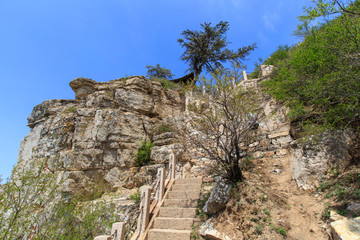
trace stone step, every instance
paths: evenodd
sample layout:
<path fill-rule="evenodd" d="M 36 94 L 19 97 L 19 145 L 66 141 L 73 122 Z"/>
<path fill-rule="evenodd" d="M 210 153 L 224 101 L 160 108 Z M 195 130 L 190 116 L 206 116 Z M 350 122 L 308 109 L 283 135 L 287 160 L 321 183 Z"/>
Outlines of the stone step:
<path fill-rule="evenodd" d="M 200 184 L 201 186 L 202 182 L 202 178 L 183 178 L 179 179 L 175 179 L 174 185 L 178 184 L 185 184 L 196 185 Z"/>
<path fill-rule="evenodd" d="M 166 199 L 165 198 L 163 207 L 173 207 L 190 208 L 188 207 L 195 208 L 197 206 L 198 202 L 198 200 L 196 199 Z"/>
<path fill-rule="evenodd" d="M 178 191 L 174 190 L 169 192 L 168 197 L 170 199 L 199 199 L 200 194 L 200 190 L 196 190 L 182 191 Z"/>
<path fill-rule="evenodd" d="M 156 229 L 167 229 L 186 230 L 192 230 L 193 218 L 172 218 L 162 217 L 158 217 L 155 219 L 154 226 L 152 226 Z"/>
<path fill-rule="evenodd" d="M 149 231 L 148 238 L 146 239 L 151 240 L 190 240 L 191 230 L 183 230 L 165 229 L 150 229 Z"/>
<path fill-rule="evenodd" d="M 194 218 L 196 214 L 196 208 L 187 208 L 169 207 L 162 207 L 160 208 L 159 217 L 169 217 L 186 218 Z"/>
<path fill-rule="evenodd" d="M 171 191 L 196 191 L 201 189 L 201 184 L 190 184 L 192 185 L 186 184 L 176 184 L 171 187 Z"/>

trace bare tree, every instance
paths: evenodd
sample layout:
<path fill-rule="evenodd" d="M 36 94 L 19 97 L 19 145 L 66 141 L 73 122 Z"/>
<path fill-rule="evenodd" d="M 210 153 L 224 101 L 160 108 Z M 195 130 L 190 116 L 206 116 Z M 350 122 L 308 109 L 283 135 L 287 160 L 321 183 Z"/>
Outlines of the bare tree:
<path fill-rule="evenodd" d="M 198 103 L 192 103 L 189 107 L 190 113 L 186 133 L 187 140 L 194 146 L 203 150 L 209 159 L 213 161 L 217 175 L 221 175 L 226 179 L 232 182 L 242 181 L 244 178 L 241 169 L 242 160 L 246 157 L 246 150 L 241 146 L 245 146 L 249 139 L 252 131 L 256 128 L 258 124 L 259 110 L 257 96 L 252 89 L 244 89 L 239 82 L 241 80 L 237 70 L 234 71 L 226 70 L 227 71 L 217 70 L 210 79 L 201 78 L 200 82 L 201 88 L 205 93 L 198 96 Z"/>

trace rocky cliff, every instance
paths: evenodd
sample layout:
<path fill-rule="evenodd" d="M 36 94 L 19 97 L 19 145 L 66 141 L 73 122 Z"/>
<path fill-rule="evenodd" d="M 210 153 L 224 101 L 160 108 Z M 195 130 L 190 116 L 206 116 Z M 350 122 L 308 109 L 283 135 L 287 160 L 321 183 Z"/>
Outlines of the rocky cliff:
<path fill-rule="evenodd" d="M 184 110 L 184 94 L 178 90 L 164 89 L 159 82 L 151 81 L 143 77 L 136 76 L 102 83 L 90 79 L 78 78 L 69 83 L 75 94 L 75 100 L 49 100 L 35 106 L 27 121 L 31 131 L 22 141 L 19 152 L 18 164 L 25 165 L 30 161 L 34 161 L 45 158 L 49 159 L 49 168 L 63 176 L 65 180 L 63 192 L 71 194 L 81 189 L 85 189 L 101 182 L 108 189 L 114 190 L 119 187 L 132 187 L 139 186 L 150 180 L 157 167 L 144 167 L 140 171 L 135 166 L 135 155 L 142 141 L 151 138 L 154 142 L 152 157 L 155 163 L 163 162 L 171 148 L 176 148 L 174 134 L 169 130 L 168 123 Z"/>

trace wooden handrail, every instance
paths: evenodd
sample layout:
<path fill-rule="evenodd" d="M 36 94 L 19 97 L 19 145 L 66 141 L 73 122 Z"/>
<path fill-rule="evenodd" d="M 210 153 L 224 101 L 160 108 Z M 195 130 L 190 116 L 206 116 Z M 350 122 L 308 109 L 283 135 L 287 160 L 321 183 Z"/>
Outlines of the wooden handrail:
<path fill-rule="evenodd" d="M 165 172 L 164 168 L 158 168 L 156 184 L 154 189 L 149 186 L 141 186 L 140 208 L 140 212 L 138 218 L 138 222 L 137 229 L 134 234 L 131 238 L 131 240 L 145 240 L 149 230 L 152 226 L 155 220 L 159 213 L 160 208 L 163 204 L 175 180 L 175 176 L 176 162 L 175 156 L 172 152 L 169 157 L 168 174 L 168 179 L 165 180 Z M 97 240 L 124 240 L 124 234 L 119 230 L 120 235 L 115 237 L 113 231 L 111 236 L 99 236 L 94 239 Z M 151 198 L 151 190 L 155 190 L 155 196 L 154 200 L 150 202 Z"/>
<path fill-rule="evenodd" d="M 168 183 L 166 187 L 166 191 L 164 195 L 164 198 L 157 204 L 152 213 L 152 217 L 150 220 L 148 225 L 146 229 L 137 239 L 138 240 L 145 240 L 150 229 L 154 223 L 155 219 L 158 215 L 160 210 L 160 208 L 163 204 L 175 180 L 176 179 L 172 179 L 168 181 Z"/>

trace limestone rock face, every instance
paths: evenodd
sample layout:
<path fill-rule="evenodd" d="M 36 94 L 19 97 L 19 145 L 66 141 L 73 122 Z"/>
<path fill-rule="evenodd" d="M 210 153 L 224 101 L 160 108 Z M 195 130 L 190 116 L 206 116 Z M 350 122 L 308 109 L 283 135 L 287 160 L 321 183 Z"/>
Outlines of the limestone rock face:
<path fill-rule="evenodd" d="M 350 131 L 341 131 L 343 132 L 327 133 L 323 135 L 320 140 L 303 144 L 299 143 L 293 142 L 290 156 L 291 168 L 292 174 L 298 185 L 306 189 L 311 187 L 321 181 L 330 167 L 338 167 L 342 169 L 346 168 L 351 162 L 353 159 L 353 150 L 355 149 L 356 141 L 356 136 Z"/>
<path fill-rule="evenodd" d="M 174 133 L 154 133 L 155 128 L 162 125 L 167 119 L 175 117 L 183 112 L 185 102 L 183 93 L 177 90 L 165 89 L 157 82 L 153 82 L 143 77 L 136 76 L 125 79 L 121 79 L 100 83 L 90 79 L 80 78 L 73 80 L 70 84 L 75 93 L 75 100 L 48 100 L 35 107 L 28 119 L 28 125 L 32 130 L 23 140 L 19 149 L 18 164 L 25 165 L 29 162 L 37 159 L 48 158 L 52 164 L 51 168 L 65 177 L 64 190 L 70 194 L 88 186 L 101 182 L 110 189 L 121 187 L 132 187 L 141 185 L 157 172 L 150 167 L 144 168 L 139 171 L 135 166 L 135 155 L 142 141 L 152 135 L 156 142 L 157 148 L 152 160 L 156 163 L 164 163 L 167 159 L 160 158 L 168 155 L 169 149 L 174 148 L 175 137 Z"/>

